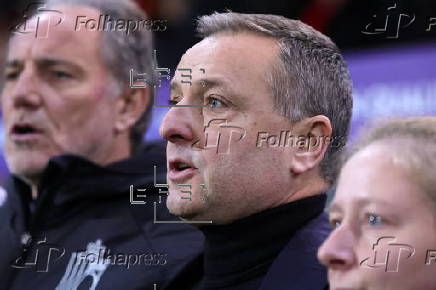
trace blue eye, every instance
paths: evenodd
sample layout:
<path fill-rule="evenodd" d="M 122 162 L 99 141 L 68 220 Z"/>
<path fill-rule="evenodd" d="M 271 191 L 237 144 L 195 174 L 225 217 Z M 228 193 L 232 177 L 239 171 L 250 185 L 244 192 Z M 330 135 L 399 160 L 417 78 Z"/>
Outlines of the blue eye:
<path fill-rule="evenodd" d="M 210 98 L 209 99 L 208 105 L 213 109 L 214 108 L 218 108 L 223 107 L 225 106 L 223 102 L 220 100 L 212 97 Z"/>
<path fill-rule="evenodd" d="M 368 216 L 368 223 L 372 226 L 378 226 L 382 224 L 382 218 L 380 216 L 371 214 L 369 215 Z"/>

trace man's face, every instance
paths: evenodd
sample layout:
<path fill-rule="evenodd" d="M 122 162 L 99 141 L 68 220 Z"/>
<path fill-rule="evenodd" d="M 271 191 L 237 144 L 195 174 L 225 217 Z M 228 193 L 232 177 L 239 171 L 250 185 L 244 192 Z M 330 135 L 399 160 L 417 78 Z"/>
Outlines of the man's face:
<path fill-rule="evenodd" d="M 5 84 L 2 95 L 2 108 L 6 135 L 5 152 L 10 171 L 30 180 L 39 176 L 51 157 L 63 153 L 72 153 L 81 155 L 99 163 L 109 162 L 114 156 L 113 140 L 114 110 L 115 99 L 108 92 L 113 83 L 102 61 L 101 54 L 101 31 L 74 31 L 74 23 L 76 15 L 86 15 L 98 19 L 99 11 L 84 7 L 65 6 L 60 8 L 66 19 L 59 25 L 50 27 L 48 38 L 36 37 L 33 33 L 16 35 L 10 41 L 5 72 Z M 40 19 L 40 26 L 44 26 L 44 21 L 49 21 L 50 15 L 41 14 Z"/>
<path fill-rule="evenodd" d="M 259 131 L 277 135 L 284 130 L 292 130 L 290 121 L 274 112 L 271 91 L 266 81 L 267 73 L 277 62 L 278 47 L 272 39 L 251 34 L 239 33 L 237 34 L 219 34 L 206 38 L 187 51 L 180 61 L 171 86 L 171 102 L 182 106 L 171 108 L 165 117 L 160 129 L 160 134 L 169 141 L 167 147 L 169 196 L 167 200 L 167 206 L 172 213 L 188 220 L 211 220 L 217 224 L 226 223 L 281 204 L 290 190 L 291 182 L 291 172 L 283 160 L 284 154 L 291 154 L 292 148 L 256 146 Z M 192 79 L 182 76 L 190 73 L 182 69 L 192 69 Z"/>
<path fill-rule="evenodd" d="M 419 188 L 402 166 L 401 161 L 392 156 L 392 146 L 378 143 L 369 146 L 356 154 L 345 165 L 340 176 L 336 193 L 330 209 L 330 219 L 335 228 L 319 250 L 318 257 L 328 268 L 328 275 L 331 289 L 370 290 L 418 290 L 435 289 L 436 279 L 434 274 L 436 269 L 436 231 L 434 202 L 430 200 L 426 193 Z"/>

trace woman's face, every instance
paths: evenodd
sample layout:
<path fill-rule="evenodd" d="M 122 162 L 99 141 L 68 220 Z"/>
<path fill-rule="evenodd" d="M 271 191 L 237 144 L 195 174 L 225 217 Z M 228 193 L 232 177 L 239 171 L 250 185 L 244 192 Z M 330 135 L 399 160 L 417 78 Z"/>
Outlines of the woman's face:
<path fill-rule="evenodd" d="M 392 153 L 392 147 L 382 143 L 374 143 L 356 154 L 344 165 L 339 179 L 336 193 L 329 211 L 330 220 L 334 230 L 318 251 L 318 257 L 322 263 L 328 267 L 328 276 L 332 290 L 427 290 L 436 289 L 436 239 L 435 206 L 428 196 L 416 185 Z"/>

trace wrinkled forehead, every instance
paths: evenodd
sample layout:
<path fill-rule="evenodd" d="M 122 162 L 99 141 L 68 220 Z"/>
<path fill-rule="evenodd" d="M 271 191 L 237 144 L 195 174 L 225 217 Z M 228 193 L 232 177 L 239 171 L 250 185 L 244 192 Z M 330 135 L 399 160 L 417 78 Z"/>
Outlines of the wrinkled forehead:
<path fill-rule="evenodd" d="M 78 18 L 83 17 L 90 19 L 98 19 L 101 13 L 96 9 L 84 6 L 79 6 L 63 5 L 50 8 L 44 8 L 29 19 L 23 22 L 19 28 L 12 35 L 9 44 L 9 49 L 8 58 L 29 56 L 37 54 L 48 55 L 53 57 L 67 53 L 79 57 L 85 54 L 93 53 L 93 58 L 98 52 L 101 40 L 102 31 L 87 29 L 81 26 L 79 30 L 76 24 Z"/>

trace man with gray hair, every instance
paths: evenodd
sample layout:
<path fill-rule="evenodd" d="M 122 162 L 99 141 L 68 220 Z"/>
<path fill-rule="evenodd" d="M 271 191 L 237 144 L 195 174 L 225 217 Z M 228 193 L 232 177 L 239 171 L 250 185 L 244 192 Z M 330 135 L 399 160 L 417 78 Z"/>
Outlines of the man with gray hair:
<path fill-rule="evenodd" d="M 157 224 L 154 220 L 170 220 L 171 216 L 157 195 L 154 186 L 164 182 L 164 147 L 158 144 L 142 146 L 141 141 L 148 122 L 153 104 L 155 78 L 151 32 L 146 26 L 146 17 L 132 1 L 54 0 L 37 9 L 37 13 L 16 27 L 8 47 L 1 104 L 5 131 L 5 153 L 8 166 L 12 174 L 7 190 L 7 198 L 0 208 L 0 289 L 55 289 L 60 290 L 93 289 L 162 289 L 201 248 L 201 236 L 195 228 L 180 224 Z M 146 88 L 131 88 L 129 81 L 129 69 L 146 73 L 150 86 Z M 147 204 L 139 205 L 130 204 L 138 199 Z M 105 26 L 95 26 L 105 20 Z"/>
<path fill-rule="evenodd" d="M 335 180 L 337 172 L 337 160 L 348 134 L 352 107 L 351 83 L 346 65 L 336 45 L 327 37 L 301 22 L 274 15 L 244 14 L 229 12 L 200 17 L 197 29 L 203 39 L 187 51 L 181 59 L 178 68 L 191 68 L 193 81 L 189 85 L 182 74 L 177 74 L 171 82 L 170 103 L 172 107 L 161 124 L 160 133 L 167 141 L 167 179 L 170 189 L 167 205 L 171 213 L 189 221 L 212 221 L 200 228 L 205 236 L 205 253 L 191 265 L 204 264 L 202 277 L 192 285 L 191 289 L 231 289 L 318 290 L 327 287 L 326 269 L 316 260 L 317 248 L 327 236 L 330 228 L 324 210 L 327 190 Z M 185 194 L 180 188 L 180 184 L 189 184 L 191 200 L 181 198 Z M 177 283 L 185 279 L 181 276 L 172 289 L 177 289 Z"/>

